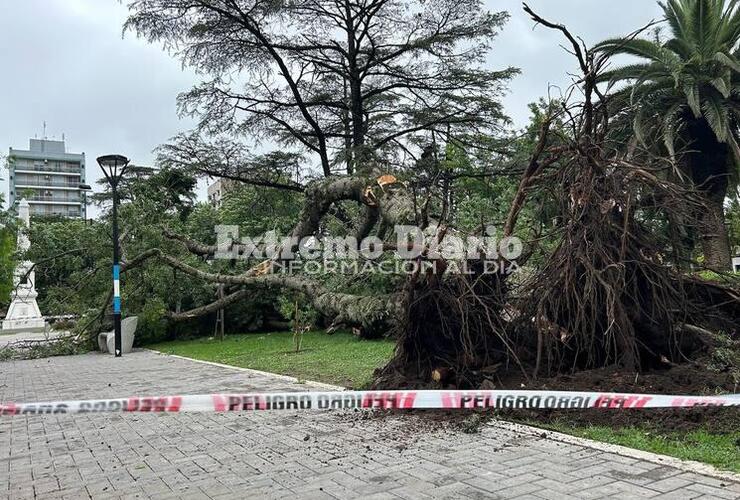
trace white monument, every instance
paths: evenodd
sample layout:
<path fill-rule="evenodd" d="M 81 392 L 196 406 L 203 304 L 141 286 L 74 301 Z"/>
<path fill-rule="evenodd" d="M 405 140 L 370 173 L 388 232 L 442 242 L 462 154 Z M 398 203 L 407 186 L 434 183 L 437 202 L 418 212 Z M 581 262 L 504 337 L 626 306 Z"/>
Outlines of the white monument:
<path fill-rule="evenodd" d="M 11 295 L 12 301 L 6 317 L 2 323 L 2 332 L 13 331 L 29 331 L 45 329 L 46 323 L 40 312 L 36 299 L 38 294 L 35 288 L 35 272 L 31 261 L 20 261 L 14 273 L 14 288 Z M 29 203 L 24 199 L 19 202 L 18 212 L 20 221 L 17 240 L 17 249 L 19 253 L 26 252 L 30 247 L 30 241 L 25 231 L 30 227 L 30 212 Z"/>

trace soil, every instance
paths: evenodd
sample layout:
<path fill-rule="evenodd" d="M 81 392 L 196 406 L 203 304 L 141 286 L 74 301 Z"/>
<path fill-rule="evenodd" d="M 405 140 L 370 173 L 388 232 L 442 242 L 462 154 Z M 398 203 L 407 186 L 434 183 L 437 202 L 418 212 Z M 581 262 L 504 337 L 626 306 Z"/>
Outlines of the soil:
<path fill-rule="evenodd" d="M 662 434 L 676 432 L 680 433 L 701 430 L 714 434 L 740 434 L 740 415 L 737 407 L 729 408 L 656 409 L 630 410 L 553 410 L 535 411 L 529 410 L 503 411 L 496 413 L 496 417 L 514 421 L 544 424 L 563 424 L 570 427 L 601 426 L 617 429 L 636 427 Z"/>
<path fill-rule="evenodd" d="M 580 372 L 574 375 L 560 375 L 528 385 L 518 374 L 497 383 L 497 388 L 514 389 L 541 389 L 567 391 L 591 391 L 683 395 L 708 395 L 724 393 L 736 393 L 740 390 L 729 373 L 717 373 L 709 371 L 699 365 L 687 364 L 637 375 L 633 372 L 625 372 L 613 367 Z M 595 425 L 617 428 L 637 426 L 663 432 L 685 432 L 702 429 L 712 433 L 740 433 L 740 412 L 737 407 L 724 408 L 610 410 L 600 409 L 578 410 L 511 410 L 497 411 L 494 415 L 506 419 L 536 422 L 544 424 L 560 423 L 572 426 Z"/>
<path fill-rule="evenodd" d="M 658 433 L 704 430 L 716 434 L 740 434 L 740 407 L 707 408 L 610 410 L 606 409 L 540 410 L 478 410 L 473 413 L 459 410 L 449 411 L 411 411 L 430 425 L 457 428 L 464 431 L 470 426 L 471 418 L 482 419 L 496 418 L 534 424 L 561 424 L 580 427 L 591 425 L 614 428 L 637 427 Z M 536 384 L 526 380 L 520 372 L 510 372 L 493 381 L 486 381 L 480 389 L 541 390 L 684 395 L 711 395 L 733 393 L 740 393 L 740 389 L 730 373 L 718 373 L 707 370 L 705 366 L 693 363 L 644 372 L 636 375 L 634 371 L 625 371 L 615 367 L 584 371 L 571 375 L 562 375 L 540 379 Z M 457 389 L 453 386 L 432 385 L 418 381 L 411 386 L 420 389 Z M 385 412 L 376 412 L 373 418 L 385 418 Z"/>
<path fill-rule="evenodd" d="M 617 392 L 682 395 L 707 395 L 721 393 L 734 393 L 737 389 L 731 373 L 719 373 L 710 371 L 698 364 L 685 364 L 662 370 L 658 370 L 637 374 L 633 371 L 622 371 L 616 367 L 609 367 L 596 370 L 582 371 L 572 375 L 561 375 L 543 379 L 528 386 L 520 374 L 513 373 L 508 377 L 504 377 L 499 383 L 500 388 L 515 389 L 537 389 Z"/>

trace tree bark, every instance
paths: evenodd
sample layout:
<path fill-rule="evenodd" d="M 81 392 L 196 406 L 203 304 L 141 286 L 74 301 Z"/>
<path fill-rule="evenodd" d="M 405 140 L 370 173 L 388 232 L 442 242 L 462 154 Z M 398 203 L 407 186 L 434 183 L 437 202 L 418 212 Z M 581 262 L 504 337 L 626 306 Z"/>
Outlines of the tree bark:
<path fill-rule="evenodd" d="M 698 214 L 700 238 L 706 267 L 715 271 L 726 272 L 730 271 L 732 265 L 728 229 L 725 224 L 724 211 L 724 202 L 729 189 L 730 165 L 733 153 L 727 143 L 719 142 L 714 132 L 704 119 L 688 121 L 687 134 L 694 140 L 690 146 L 692 150 L 687 157 L 693 182 L 703 199 L 704 209 Z"/>
<path fill-rule="evenodd" d="M 316 310 L 327 317 L 334 318 L 335 323 L 361 327 L 373 336 L 389 333 L 403 316 L 403 295 L 396 294 L 368 296 L 331 292 L 321 284 L 301 276 L 278 274 L 271 274 L 256 276 L 250 273 L 239 275 L 214 274 L 202 271 L 160 251 L 155 250 L 161 261 L 187 274 L 212 283 L 239 285 L 252 289 L 260 287 L 276 289 L 287 289 L 304 294 Z M 198 309 L 200 313 L 209 312 L 221 305 L 217 302 Z M 231 302 L 241 298 L 238 292 L 221 300 Z M 179 315 L 184 319 L 194 317 L 192 310 Z"/>
<path fill-rule="evenodd" d="M 701 241 L 706 267 L 715 271 L 726 272 L 732 270 L 732 264 L 731 253 L 728 230 L 725 224 L 724 209 L 724 197 L 712 196 L 706 200 L 707 210 L 701 214 Z"/>

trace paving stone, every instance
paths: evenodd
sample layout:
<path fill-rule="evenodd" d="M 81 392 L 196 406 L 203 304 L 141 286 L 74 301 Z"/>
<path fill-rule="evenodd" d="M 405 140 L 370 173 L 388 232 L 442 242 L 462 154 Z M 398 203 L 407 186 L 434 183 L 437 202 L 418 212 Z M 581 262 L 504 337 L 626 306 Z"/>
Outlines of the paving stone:
<path fill-rule="evenodd" d="M 473 435 L 444 430 L 431 430 L 414 415 L 386 414 L 382 417 L 358 420 L 357 412 L 288 412 L 211 414 L 110 414 L 52 415 L 0 418 L 0 498 L 166 498 L 221 499 L 241 498 L 382 499 L 466 498 L 470 499 L 523 498 L 547 499 L 636 498 L 740 498 L 740 483 L 713 478 L 580 445 L 563 443 L 523 434 L 492 423 Z M 0 363 L 0 401 L 38 401 L 217 392 L 298 391 L 318 389 L 310 384 L 295 384 L 278 377 L 203 364 L 139 350 L 119 359 L 96 354 Z"/>
<path fill-rule="evenodd" d="M 672 491 L 684 488 L 694 483 L 688 480 L 674 477 L 671 477 L 650 483 L 648 488 L 664 493 L 668 493 Z"/>
<path fill-rule="evenodd" d="M 727 488 L 710 486 L 705 484 L 698 483 L 694 483 L 686 487 L 686 490 L 689 490 L 720 499 L 727 499 L 731 500 L 740 498 L 740 495 L 733 491 Z"/>

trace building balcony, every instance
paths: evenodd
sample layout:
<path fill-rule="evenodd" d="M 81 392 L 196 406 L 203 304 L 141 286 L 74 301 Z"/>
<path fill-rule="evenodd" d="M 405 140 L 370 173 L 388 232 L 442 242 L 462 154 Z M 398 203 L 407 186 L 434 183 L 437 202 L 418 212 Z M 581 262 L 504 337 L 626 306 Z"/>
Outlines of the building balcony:
<path fill-rule="evenodd" d="M 25 198 L 30 204 L 70 205 L 81 205 L 83 200 L 52 198 L 40 196 L 34 196 Z"/>
<path fill-rule="evenodd" d="M 39 187 L 44 188 L 51 187 L 59 189 L 70 189 L 79 190 L 80 182 L 62 182 L 50 180 L 46 181 L 15 180 L 15 184 L 16 188 L 34 188 Z"/>
<path fill-rule="evenodd" d="M 22 167 L 20 168 L 15 168 L 15 173 L 20 174 L 29 174 L 36 175 L 40 173 L 50 173 L 54 175 L 63 176 L 81 177 L 81 169 L 73 169 L 70 171 L 60 171 L 53 169 L 40 169 L 42 168 L 33 169 L 29 167 Z"/>
<path fill-rule="evenodd" d="M 48 165 L 19 165 L 15 167 L 15 172 L 50 172 L 66 174 L 80 174 L 82 170 L 82 166 L 64 166 L 52 165 L 46 164 Z"/>
<path fill-rule="evenodd" d="M 31 216 L 54 216 L 68 218 L 79 219 L 83 217 L 83 214 L 79 208 L 59 206 L 31 206 Z"/>

